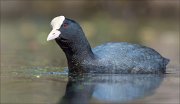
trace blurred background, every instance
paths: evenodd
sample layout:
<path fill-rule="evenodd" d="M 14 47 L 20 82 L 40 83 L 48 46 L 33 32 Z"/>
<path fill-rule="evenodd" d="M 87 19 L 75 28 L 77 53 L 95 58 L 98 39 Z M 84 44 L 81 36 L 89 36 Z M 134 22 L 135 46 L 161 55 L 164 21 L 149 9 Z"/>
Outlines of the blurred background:
<path fill-rule="evenodd" d="M 93 1 L 85 0 L 50 1 L 46 0 L 47 1 L 39 0 L 35 1 L 21 0 L 2 0 L 1 3 L 1 65 L 4 66 L 48 66 L 66 66 L 66 59 L 64 54 L 54 41 L 47 42 L 46 40 L 47 36 L 51 30 L 50 21 L 56 16 L 63 15 L 76 21 L 81 25 L 92 47 L 99 45 L 106 42 L 126 42 L 137 43 L 151 47 L 155 49 L 165 57 L 171 59 L 170 65 L 179 65 L 179 0 L 137 0 L 136 1 L 130 0 L 113 0 L 109 1 L 99 0 L 98 1 L 94 0 Z"/>
<path fill-rule="evenodd" d="M 67 81 L 67 76 L 62 78 L 62 75 L 41 75 L 42 73 L 47 72 L 61 71 L 63 67 L 67 66 L 66 58 L 63 52 L 55 42 L 56 41 L 46 41 L 48 35 L 51 30 L 50 22 L 55 16 L 63 15 L 76 21 L 81 25 L 92 47 L 108 42 L 128 42 L 141 44 L 153 48 L 165 57 L 171 60 L 167 70 L 176 74 L 167 74 L 165 79 L 154 95 L 143 99 L 135 103 L 144 104 L 148 102 L 151 103 L 160 103 L 179 104 L 179 47 L 179 34 L 180 22 L 179 20 L 180 0 L 58 0 L 0 0 L 1 10 L 1 22 L 1 37 L 1 80 L 1 103 L 12 104 L 16 103 L 19 104 L 23 104 L 28 102 L 33 104 L 40 103 L 45 103 L 52 104 L 57 102 L 64 94 Z"/>

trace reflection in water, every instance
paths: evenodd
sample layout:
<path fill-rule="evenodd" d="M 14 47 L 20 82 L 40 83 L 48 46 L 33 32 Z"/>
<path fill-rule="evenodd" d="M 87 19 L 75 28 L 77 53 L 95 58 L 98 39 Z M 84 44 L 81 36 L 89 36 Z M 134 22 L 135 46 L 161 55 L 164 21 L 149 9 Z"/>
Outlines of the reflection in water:
<path fill-rule="evenodd" d="M 94 98 L 100 101 L 111 102 L 113 103 L 130 101 L 139 98 L 152 94 L 156 88 L 158 88 L 164 77 L 163 75 L 159 75 L 137 74 L 124 74 L 116 75 L 118 74 L 104 75 L 97 74 L 95 75 L 90 74 L 86 74 L 81 76 L 75 77 L 69 77 L 69 80 L 66 87 L 66 91 L 64 97 L 60 100 L 60 104 L 76 104 L 82 103 L 80 104 L 85 104 L 89 103 L 90 99 Z"/>

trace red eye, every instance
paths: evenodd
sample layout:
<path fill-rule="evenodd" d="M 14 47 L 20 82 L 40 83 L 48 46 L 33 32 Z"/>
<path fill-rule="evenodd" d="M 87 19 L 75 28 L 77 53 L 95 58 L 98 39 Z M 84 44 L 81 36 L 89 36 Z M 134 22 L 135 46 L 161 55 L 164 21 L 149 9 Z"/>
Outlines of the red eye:
<path fill-rule="evenodd" d="M 68 26 L 68 23 L 64 23 L 63 26 L 65 28 L 69 27 Z"/>

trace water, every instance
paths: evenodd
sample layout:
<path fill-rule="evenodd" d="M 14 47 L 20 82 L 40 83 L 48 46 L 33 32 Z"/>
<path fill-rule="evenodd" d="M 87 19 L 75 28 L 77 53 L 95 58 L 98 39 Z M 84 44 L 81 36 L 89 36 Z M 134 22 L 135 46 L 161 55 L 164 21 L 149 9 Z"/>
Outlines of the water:
<path fill-rule="evenodd" d="M 175 103 L 179 104 L 179 76 L 178 72 L 169 74 L 163 75 L 156 75 L 138 74 L 134 75 L 126 74 L 109 74 L 111 75 L 105 74 L 87 74 L 80 76 L 74 76 L 68 77 L 67 73 L 67 69 L 55 67 L 12 67 L 4 66 L 1 74 L 1 103 L 23 104 L 28 102 L 29 103 L 47 103 L 49 104 L 58 103 L 62 104 L 67 103 L 71 103 L 71 102 L 79 104 L 80 103 L 86 104 L 91 103 L 89 104 L 100 103 L 100 104 L 107 103 L 164 103 L 168 103 L 170 104 Z"/>

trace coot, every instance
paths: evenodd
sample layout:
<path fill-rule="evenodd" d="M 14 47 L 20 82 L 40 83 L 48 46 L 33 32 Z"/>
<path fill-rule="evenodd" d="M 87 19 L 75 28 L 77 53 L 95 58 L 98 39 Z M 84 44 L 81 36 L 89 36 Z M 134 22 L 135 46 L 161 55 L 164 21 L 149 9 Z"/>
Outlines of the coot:
<path fill-rule="evenodd" d="M 143 74 L 164 73 L 166 72 L 166 66 L 170 60 L 163 57 L 157 52 L 153 49 L 145 46 L 123 42 L 115 43 L 107 43 L 96 47 L 92 49 L 87 39 L 86 38 L 84 33 L 81 27 L 76 21 L 66 18 L 63 16 L 59 16 L 57 17 L 56 17 L 51 21 L 52 29 L 47 38 L 47 41 L 56 39 L 55 40 L 64 52 L 67 58 L 69 73 L 75 74 L 82 73 L 95 73 L 104 74 L 102 73 L 109 74 L 124 74 L 128 73 Z"/>

